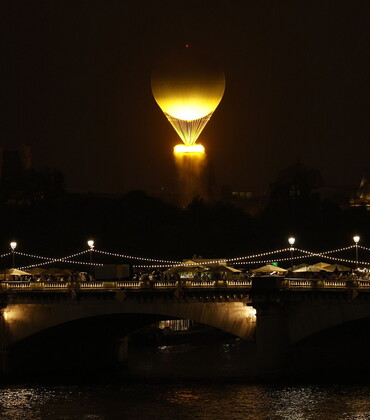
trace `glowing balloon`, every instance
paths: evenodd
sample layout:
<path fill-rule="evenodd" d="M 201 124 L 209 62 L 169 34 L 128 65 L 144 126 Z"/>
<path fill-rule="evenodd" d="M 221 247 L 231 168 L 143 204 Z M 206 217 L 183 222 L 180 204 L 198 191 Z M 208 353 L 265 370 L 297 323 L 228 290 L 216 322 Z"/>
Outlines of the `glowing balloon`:
<path fill-rule="evenodd" d="M 176 55 L 165 61 L 153 72 L 151 85 L 154 98 L 186 146 L 194 144 L 220 102 L 223 96 L 225 88 L 225 77 L 223 71 L 196 57 L 191 48 L 186 48 Z"/>

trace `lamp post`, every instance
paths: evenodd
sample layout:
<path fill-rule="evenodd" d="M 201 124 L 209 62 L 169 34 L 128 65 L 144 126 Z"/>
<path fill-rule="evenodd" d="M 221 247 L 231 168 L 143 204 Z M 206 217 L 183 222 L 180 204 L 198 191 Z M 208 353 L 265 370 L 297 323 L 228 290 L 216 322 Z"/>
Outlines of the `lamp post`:
<path fill-rule="evenodd" d="M 11 243 L 10 241 L 10 246 L 12 254 L 12 268 L 16 267 L 15 266 L 15 250 L 17 246 L 17 242 L 13 241 Z"/>
<path fill-rule="evenodd" d="M 89 256 L 90 278 L 92 278 L 92 255 L 95 244 L 94 246 L 94 240 L 91 239 L 87 241 L 87 243 L 90 249 L 89 252 Z"/>
<path fill-rule="evenodd" d="M 293 255 L 294 249 L 293 245 L 295 244 L 295 239 L 294 237 L 290 237 L 289 236 L 288 241 L 290 245 L 291 261 L 291 266 L 293 272 Z"/>
<path fill-rule="evenodd" d="M 353 240 L 355 244 L 356 260 L 356 269 L 358 269 L 358 244 L 360 240 L 360 236 L 356 235 L 354 237 L 353 235 Z"/>

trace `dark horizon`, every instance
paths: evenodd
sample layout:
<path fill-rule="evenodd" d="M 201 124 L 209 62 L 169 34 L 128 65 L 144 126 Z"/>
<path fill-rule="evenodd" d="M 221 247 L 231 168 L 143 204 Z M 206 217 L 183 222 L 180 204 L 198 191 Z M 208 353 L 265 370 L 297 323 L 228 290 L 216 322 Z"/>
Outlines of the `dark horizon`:
<path fill-rule="evenodd" d="M 3 55 L 3 122 L 0 132 L 4 148 L 16 147 L 23 143 L 31 145 L 34 167 L 54 166 L 65 173 L 68 187 L 72 190 L 117 193 L 140 189 L 150 192 L 157 191 L 162 187 L 175 188 L 177 183 L 172 148 L 180 140 L 153 99 L 150 88 L 151 73 L 155 65 L 172 50 L 188 43 L 210 55 L 224 68 L 226 76 L 225 96 L 199 140 L 206 148 L 218 185 L 229 185 L 235 190 L 263 192 L 276 177 L 279 170 L 296 162 L 298 158 L 303 163 L 319 170 L 328 185 L 358 185 L 365 169 L 370 165 L 368 77 L 369 32 L 368 28 L 369 2 L 293 2 L 257 4 L 237 1 L 222 5 L 209 2 L 192 2 L 172 7 L 170 3 L 138 5 L 133 2 L 36 2 L 10 2 L 2 6 L 2 33 L 5 44 Z"/>

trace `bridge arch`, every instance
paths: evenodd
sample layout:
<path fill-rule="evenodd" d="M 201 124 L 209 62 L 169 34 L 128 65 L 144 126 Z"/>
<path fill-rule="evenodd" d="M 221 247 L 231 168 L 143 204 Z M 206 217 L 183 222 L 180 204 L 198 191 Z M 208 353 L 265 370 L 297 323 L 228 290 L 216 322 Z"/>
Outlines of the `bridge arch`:
<path fill-rule="evenodd" d="M 61 366 L 70 370 L 77 366 L 105 366 L 114 365 L 121 358 L 125 358 L 124 337 L 142 327 L 163 319 L 176 318 L 186 318 L 212 326 L 248 340 L 253 340 L 255 325 L 255 315 L 253 309 L 240 302 L 191 302 L 179 299 L 165 301 L 153 299 L 149 301 L 129 299 L 118 300 L 114 299 L 101 300 L 91 299 L 81 303 L 72 300 L 44 303 L 9 304 L 4 312 L 10 353 L 9 364 L 14 373 L 32 371 L 34 362 L 44 367 L 48 372 L 59 370 Z"/>
<path fill-rule="evenodd" d="M 370 315 L 362 318 L 357 318 L 334 325 L 316 332 L 292 344 L 288 350 L 289 367 L 292 372 L 317 373 L 324 374 L 328 372 L 339 379 L 343 376 L 363 374 L 365 372 L 370 372 L 370 360 L 368 356 L 370 353 Z"/>
<path fill-rule="evenodd" d="M 288 342 L 290 346 L 323 331 L 328 331 L 332 329 L 351 322 L 364 320 L 370 317 L 370 306 L 367 299 L 355 301 L 349 303 L 348 300 L 337 297 L 336 299 L 329 300 L 319 299 L 303 302 L 298 305 L 290 305 L 286 312 L 289 337 Z"/>
<path fill-rule="evenodd" d="M 247 340 L 253 339 L 256 320 L 254 309 L 241 302 L 202 302 L 174 301 L 166 302 L 154 300 L 150 302 L 139 302 L 131 300 L 124 302 L 113 300 L 102 303 L 98 301 L 85 302 L 81 305 L 72 301 L 60 303 L 35 304 L 9 305 L 4 312 L 5 318 L 9 329 L 11 342 L 16 342 L 43 330 L 69 322 L 93 317 L 126 314 L 130 314 L 158 316 L 162 319 L 169 318 L 187 318 L 222 330 Z"/>

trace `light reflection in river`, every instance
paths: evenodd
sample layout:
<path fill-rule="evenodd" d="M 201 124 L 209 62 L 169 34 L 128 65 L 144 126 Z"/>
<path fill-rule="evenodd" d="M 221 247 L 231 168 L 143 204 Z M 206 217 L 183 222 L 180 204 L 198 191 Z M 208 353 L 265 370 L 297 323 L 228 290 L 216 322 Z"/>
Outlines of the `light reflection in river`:
<path fill-rule="evenodd" d="M 237 339 L 227 339 L 207 345 L 208 343 L 131 347 L 129 376 L 101 377 L 96 385 L 41 385 L 0 386 L 0 420 L 157 420 L 177 419 L 182 420 L 240 420 L 326 420 L 330 419 L 347 420 L 361 420 L 370 419 L 370 386 L 342 385 L 269 385 L 242 383 L 243 374 L 248 372 L 253 365 L 252 350 Z M 232 378 L 238 378 L 239 383 L 232 383 Z M 163 378 L 162 384 L 158 378 Z"/>
<path fill-rule="evenodd" d="M 0 420 L 90 420 L 141 419 L 234 419 L 254 419 L 319 420 L 336 419 L 345 420 L 349 419 L 364 420 L 370 418 L 370 386 L 287 386 L 265 385 L 221 384 L 214 385 L 206 384 L 169 385 L 147 384 L 115 384 L 111 385 L 81 386 L 14 386 L 2 387 L 0 395 Z"/>

